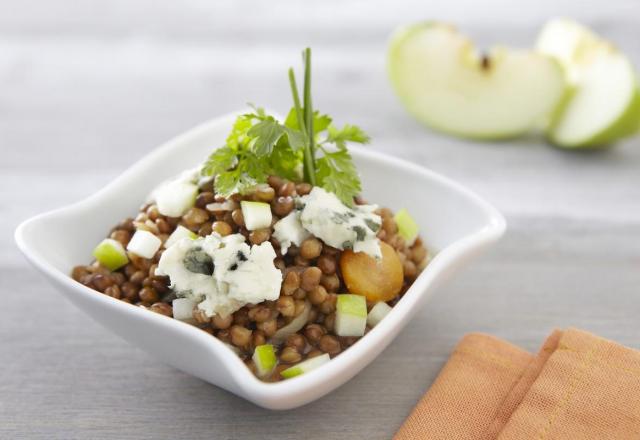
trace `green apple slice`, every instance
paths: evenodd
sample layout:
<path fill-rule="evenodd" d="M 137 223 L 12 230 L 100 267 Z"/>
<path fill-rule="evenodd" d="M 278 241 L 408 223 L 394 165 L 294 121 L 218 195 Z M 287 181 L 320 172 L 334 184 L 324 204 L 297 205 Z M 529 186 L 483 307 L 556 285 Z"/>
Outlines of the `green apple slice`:
<path fill-rule="evenodd" d="M 93 251 L 93 255 L 100 264 L 110 270 L 113 271 L 127 264 L 129 261 L 125 250 L 122 244 L 116 240 L 108 238 L 99 243 Z"/>
<path fill-rule="evenodd" d="M 156 190 L 155 196 L 158 210 L 161 214 L 171 217 L 179 217 L 185 214 L 191 208 L 195 205 L 195 201 L 198 193 L 198 186 L 189 182 L 179 181 L 173 181 L 165 184 Z"/>
<path fill-rule="evenodd" d="M 394 217 L 394 219 L 398 228 L 398 233 L 404 240 L 407 245 L 411 246 L 415 241 L 418 235 L 419 229 L 418 225 L 409 213 L 407 209 L 402 209 L 398 211 Z"/>
<path fill-rule="evenodd" d="M 341 336 L 363 336 L 365 332 L 367 320 L 367 314 L 366 299 L 364 296 L 351 294 L 342 294 L 337 296 L 336 313 L 334 328 L 336 335 Z"/>
<path fill-rule="evenodd" d="M 187 238 L 192 240 L 197 238 L 199 236 L 187 228 L 179 224 L 173 232 L 164 243 L 164 247 L 167 248 L 184 238 Z"/>
<path fill-rule="evenodd" d="M 262 202 L 246 201 L 241 201 L 241 208 L 246 228 L 251 231 L 258 229 L 267 228 L 271 226 L 272 218 L 271 208 L 270 204 Z"/>
<path fill-rule="evenodd" d="M 153 257 L 162 244 L 160 238 L 148 231 L 139 229 L 134 234 L 127 246 L 127 250 L 132 253 L 141 257 L 149 259 L 153 258 Z"/>
<path fill-rule="evenodd" d="M 257 369 L 258 374 L 261 378 L 271 374 L 277 363 L 277 359 L 275 353 L 274 346 L 270 344 L 263 344 L 265 345 L 260 345 L 255 348 L 252 358 Z"/>
<path fill-rule="evenodd" d="M 298 376 L 313 370 L 330 361 L 330 356 L 326 352 L 325 354 L 314 357 L 306 360 L 284 370 L 280 373 L 283 378 L 287 379 Z"/>
<path fill-rule="evenodd" d="M 571 88 L 571 94 L 549 126 L 548 133 L 550 140 L 558 146 L 569 148 L 602 147 L 609 145 L 620 139 L 636 133 L 640 127 L 640 92 L 635 70 L 628 58 L 608 42 L 602 39 L 587 28 L 573 21 L 564 19 L 556 19 L 547 23 L 540 33 L 536 47 L 540 52 L 556 57 L 565 67 Z"/>
<path fill-rule="evenodd" d="M 392 85 L 406 107 L 418 120 L 435 129 L 463 137 L 479 139 L 501 139 L 513 137 L 530 130 L 554 110 L 561 101 L 566 89 L 564 74 L 558 62 L 551 57 L 532 51 L 496 47 L 483 56 L 476 50 L 472 42 L 450 25 L 434 22 L 416 24 L 399 30 L 392 37 L 388 53 L 388 69 Z"/>
<path fill-rule="evenodd" d="M 183 321 L 193 321 L 193 310 L 196 305 L 196 301 L 190 298 L 183 297 L 181 298 L 177 298 L 172 301 L 172 310 L 173 318 Z"/>
<path fill-rule="evenodd" d="M 379 302 L 375 304 L 368 314 L 367 319 L 367 324 L 372 328 L 376 326 L 393 308 L 384 302 Z"/>

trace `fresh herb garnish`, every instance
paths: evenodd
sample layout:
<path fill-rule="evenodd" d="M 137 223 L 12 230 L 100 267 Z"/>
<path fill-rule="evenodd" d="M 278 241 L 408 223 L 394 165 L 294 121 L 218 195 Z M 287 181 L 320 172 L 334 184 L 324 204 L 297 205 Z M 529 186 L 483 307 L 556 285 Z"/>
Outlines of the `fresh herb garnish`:
<path fill-rule="evenodd" d="M 361 191 L 361 183 L 347 146 L 347 142 L 368 143 L 369 137 L 355 125 L 346 125 L 341 129 L 335 128 L 329 116 L 313 110 L 311 95 L 311 52 L 308 47 L 303 53 L 304 67 L 304 81 L 301 102 L 293 69 L 289 68 L 289 78 L 294 104 L 283 123 L 260 108 L 254 108 L 253 112 L 241 115 L 237 118 L 224 146 L 213 152 L 204 164 L 201 173 L 206 176 L 215 176 L 215 186 L 217 193 L 226 196 L 236 193 L 248 193 L 258 184 L 266 182 L 268 175 L 275 174 L 296 182 L 304 181 L 332 192 L 346 205 L 352 206 L 354 197 Z"/>

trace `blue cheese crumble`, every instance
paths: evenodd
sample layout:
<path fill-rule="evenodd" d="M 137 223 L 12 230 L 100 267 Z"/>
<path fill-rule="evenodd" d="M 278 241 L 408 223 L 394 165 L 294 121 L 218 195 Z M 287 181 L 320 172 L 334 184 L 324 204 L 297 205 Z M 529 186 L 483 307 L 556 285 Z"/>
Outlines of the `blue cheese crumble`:
<path fill-rule="evenodd" d="M 314 187 L 312 191 L 307 195 L 300 197 L 296 200 L 296 208 L 299 212 L 299 220 L 303 228 L 327 244 L 341 250 L 349 249 L 355 252 L 363 252 L 378 259 L 382 258 L 379 241 L 376 235 L 382 223 L 381 217 L 373 212 L 377 209 L 377 205 L 357 205 L 351 208 L 343 204 L 335 195 L 319 187 Z"/>
<path fill-rule="evenodd" d="M 291 245 L 300 246 L 303 241 L 311 236 L 309 232 L 303 228 L 299 218 L 299 211 L 294 210 L 277 222 L 274 226 L 274 231 L 273 235 L 280 245 L 282 255 L 286 255 L 288 249 Z"/>
<path fill-rule="evenodd" d="M 206 237 L 193 240 L 185 238 L 180 240 L 165 250 L 160 259 L 156 273 L 169 276 L 172 288 L 178 297 L 192 299 L 203 312 L 209 317 L 216 315 L 226 317 L 247 304 L 255 304 L 268 300 L 276 300 L 279 296 L 282 279 L 282 273 L 273 264 L 276 254 L 270 242 L 265 242 L 259 245 L 249 246 L 241 234 L 234 234 L 223 237 L 214 233 Z"/>

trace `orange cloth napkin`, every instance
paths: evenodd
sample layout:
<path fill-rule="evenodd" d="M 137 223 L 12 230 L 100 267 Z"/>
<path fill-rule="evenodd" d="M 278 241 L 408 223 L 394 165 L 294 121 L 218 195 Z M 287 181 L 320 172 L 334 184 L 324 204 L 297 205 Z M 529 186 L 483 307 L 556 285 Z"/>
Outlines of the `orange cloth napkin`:
<path fill-rule="evenodd" d="M 513 345 L 488 335 L 470 334 L 464 337 L 430 389 L 421 400 L 395 436 L 395 440 L 421 439 L 438 440 L 527 440 L 592 440 L 640 440 L 640 352 L 625 347 L 583 331 L 570 329 L 552 333 L 535 356 Z"/>

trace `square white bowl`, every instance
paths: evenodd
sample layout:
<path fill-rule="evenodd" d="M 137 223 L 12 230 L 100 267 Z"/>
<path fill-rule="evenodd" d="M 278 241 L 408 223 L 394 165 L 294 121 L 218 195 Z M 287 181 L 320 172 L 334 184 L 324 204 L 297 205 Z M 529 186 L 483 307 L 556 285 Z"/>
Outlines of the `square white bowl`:
<path fill-rule="evenodd" d="M 168 364 L 269 409 L 289 409 L 303 405 L 330 392 L 350 379 L 379 355 L 429 298 L 437 285 L 456 271 L 470 258 L 502 236 L 505 229 L 505 221 L 502 215 L 487 203 L 455 182 L 413 164 L 362 148 L 351 149 L 362 178 L 365 196 L 369 201 L 396 210 L 406 206 L 418 223 L 423 238 L 430 251 L 436 251 L 435 257 L 389 314 L 362 339 L 321 368 L 295 378 L 276 383 L 266 383 L 258 380 L 232 351 L 217 339 L 193 326 L 120 301 L 97 292 L 73 280 L 69 275 L 73 266 L 89 262 L 93 248 L 117 222 L 126 217 L 134 215 L 151 190 L 160 182 L 203 161 L 216 146 L 222 146 L 237 112 L 205 123 L 179 136 L 153 151 L 96 194 L 78 203 L 33 217 L 20 225 L 15 232 L 16 242 L 29 261 L 77 306 L 113 332 Z"/>

